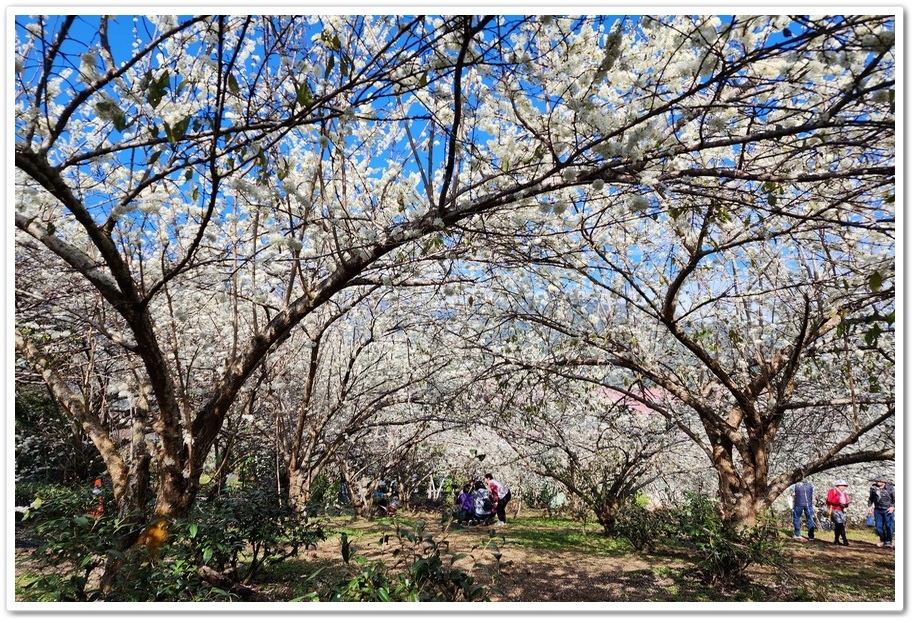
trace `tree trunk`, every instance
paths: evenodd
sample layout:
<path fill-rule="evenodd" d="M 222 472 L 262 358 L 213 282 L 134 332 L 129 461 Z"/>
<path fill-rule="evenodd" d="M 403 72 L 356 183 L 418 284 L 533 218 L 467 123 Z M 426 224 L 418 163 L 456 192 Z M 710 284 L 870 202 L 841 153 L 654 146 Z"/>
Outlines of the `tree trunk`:
<path fill-rule="evenodd" d="M 304 509 L 310 498 L 310 492 L 311 478 L 309 472 L 291 464 L 287 466 L 288 488 L 288 500 L 292 507 L 301 513 Z"/>
<path fill-rule="evenodd" d="M 345 460 L 338 457 L 338 463 L 341 477 L 347 488 L 353 511 L 354 517 L 364 516 L 368 517 L 371 512 L 371 505 L 366 505 L 366 497 L 358 483 L 356 474 L 350 471 Z"/>
<path fill-rule="evenodd" d="M 616 525 L 616 521 L 620 507 L 619 501 L 615 500 L 611 501 L 605 501 L 599 504 L 594 508 L 598 522 L 603 528 L 605 536 L 612 536 Z"/>
<path fill-rule="evenodd" d="M 723 505 L 723 511 L 724 519 L 727 523 L 738 526 L 750 527 L 756 525 L 759 508 L 756 502 L 751 495 L 742 495 L 731 498 L 733 502 Z"/>

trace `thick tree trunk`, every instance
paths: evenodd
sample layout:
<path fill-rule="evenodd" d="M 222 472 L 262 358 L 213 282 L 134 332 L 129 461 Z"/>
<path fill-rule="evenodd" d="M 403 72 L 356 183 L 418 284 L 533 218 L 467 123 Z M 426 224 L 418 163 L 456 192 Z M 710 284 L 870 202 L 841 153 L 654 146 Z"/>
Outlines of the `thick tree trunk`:
<path fill-rule="evenodd" d="M 751 495 L 740 495 L 742 496 L 733 497 L 731 503 L 723 505 L 723 512 L 725 521 L 731 525 L 750 527 L 756 524 L 758 515 L 759 507 L 756 500 Z"/>
<path fill-rule="evenodd" d="M 617 518 L 620 508 L 620 503 L 616 500 L 611 501 L 605 501 L 599 505 L 594 509 L 597 517 L 598 523 L 602 526 L 605 536 L 610 536 L 613 534 Z"/>
<path fill-rule="evenodd" d="M 766 482 L 760 483 L 755 482 L 754 477 L 746 472 L 742 474 L 737 471 L 731 461 L 719 461 L 716 466 L 719 476 L 719 497 L 722 508 L 723 519 L 726 523 L 736 526 L 752 526 L 756 524 L 759 511 L 766 502 L 765 498 L 758 496 L 754 491 L 761 490 L 766 490 Z"/>
<path fill-rule="evenodd" d="M 311 476 L 309 472 L 300 468 L 289 465 L 287 468 L 288 484 L 288 501 L 292 507 L 301 513 L 304 509 L 310 498 Z"/>

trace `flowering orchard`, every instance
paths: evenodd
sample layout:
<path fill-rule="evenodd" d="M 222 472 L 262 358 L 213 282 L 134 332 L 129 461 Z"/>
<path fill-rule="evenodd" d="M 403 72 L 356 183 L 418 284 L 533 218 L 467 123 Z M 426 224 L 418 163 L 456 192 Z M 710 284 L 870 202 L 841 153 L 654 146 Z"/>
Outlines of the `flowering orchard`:
<path fill-rule="evenodd" d="M 477 448 L 500 449 L 495 465 L 541 456 L 529 435 L 486 438 L 497 424 L 555 437 L 551 449 L 580 442 L 559 424 L 596 416 L 598 429 L 612 434 L 619 408 L 586 409 L 588 397 L 624 396 L 639 412 L 625 421 L 693 444 L 717 478 L 715 489 L 735 520 L 748 522 L 800 473 L 894 457 L 895 63 L 898 15 L 716 16 L 18 16 L 15 22 L 15 101 L 16 347 L 18 380 L 41 379 L 103 457 L 121 515 L 165 518 L 186 516 L 202 486 L 222 482 L 239 447 L 267 446 L 281 485 L 301 504 L 321 470 L 340 470 L 352 492 L 399 461 L 418 465 L 414 475 L 444 472 Z M 545 385 L 561 378 L 576 390 L 548 391 Z"/>

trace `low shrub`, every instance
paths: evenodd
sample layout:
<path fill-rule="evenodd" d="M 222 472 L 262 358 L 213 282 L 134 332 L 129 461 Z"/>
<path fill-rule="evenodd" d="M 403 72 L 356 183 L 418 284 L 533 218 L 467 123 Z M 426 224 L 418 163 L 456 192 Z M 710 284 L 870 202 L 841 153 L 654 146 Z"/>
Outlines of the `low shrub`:
<path fill-rule="evenodd" d="M 254 487 L 240 487 L 210 502 L 201 502 L 188 518 L 172 521 L 167 526 L 168 538 L 161 548 L 153 552 L 142 546 L 123 547 L 125 543 L 134 543 L 144 526 L 119 521 L 111 511 L 96 517 L 81 510 L 85 505 L 85 494 L 65 490 L 45 492 L 40 504 L 32 504 L 24 524 L 39 544 L 30 559 L 36 570 L 36 577 L 21 587 L 21 598 L 30 601 L 210 601 L 233 600 L 234 596 L 219 588 L 207 585 L 198 576 L 199 567 L 207 565 L 239 582 L 248 581 L 265 566 L 289 557 L 324 538 L 322 527 L 305 520 L 274 493 Z"/>
<path fill-rule="evenodd" d="M 673 535 L 675 531 L 671 512 L 666 509 L 660 510 L 649 510 L 634 497 L 622 504 L 616 515 L 615 522 L 610 531 L 610 536 L 624 539 L 637 551 L 652 551 L 662 541 Z"/>
<path fill-rule="evenodd" d="M 426 529 L 426 523 L 420 522 L 411 528 L 395 523 L 394 540 L 388 534 L 380 539 L 378 543 L 392 545 L 393 562 L 375 561 L 371 562 L 364 556 L 356 556 L 354 548 L 345 533 L 340 534 L 341 554 L 350 571 L 347 576 L 337 581 L 324 595 L 314 591 L 304 598 L 314 601 L 379 602 L 456 602 L 489 601 L 488 590 L 484 585 L 477 583 L 472 575 L 456 566 L 457 562 L 470 555 L 465 553 L 449 553 L 446 526 L 451 522 L 448 513 L 443 513 L 443 529 L 435 539 Z M 499 573 L 501 555 L 492 537 L 484 542 L 484 549 L 494 557 L 495 565 L 477 562 L 473 568 L 494 573 Z"/>
<path fill-rule="evenodd" d="M 698 572 L 704 582 L 718 586 L 740 584 L 746 581 L 746 569 L 753 564 L 780 569 L 786 566 L 782 541 L 776 537 L 775 519 L 768 515 L 762 516 L 756 525 L 749 527 L 735 526 L 724 521 L 717 501 L 695 494 L 687 494 L 687 505 L 670 515 L 676 523 L 675 534 L 681 544 L 691 549 L 696 555 Z"/>

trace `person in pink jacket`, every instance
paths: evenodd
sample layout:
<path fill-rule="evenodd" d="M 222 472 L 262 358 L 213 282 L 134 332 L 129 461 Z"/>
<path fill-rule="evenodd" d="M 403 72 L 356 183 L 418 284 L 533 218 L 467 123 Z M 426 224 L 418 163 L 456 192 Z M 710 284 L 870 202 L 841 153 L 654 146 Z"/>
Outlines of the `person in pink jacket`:
<path fill-rule="evenodd" d="M 841 545 L 841 538 L 843 546 L 848 546 L 849 542 L 846 533 L 846 509 L 850 503 L 850 499 L 847 490 L 848 484 L 843 478 L 835 481 L 835 486 L 828 491 L 826 497 L 827 509 L 834 524 L 834 533 L 835 537 L 834 544 Z"/>
<path fill-rule="evenodd" d="M 486 473 L 484 479 L 494 501 L 495 511 L 497 517 L 497 521 L 495 525 L 503 525 L 506 521 L 506 506 L 511 499 L 511 492 L 509 488 L 495 479 L 491 473 Z"/>

